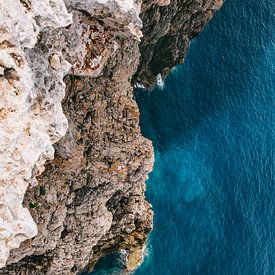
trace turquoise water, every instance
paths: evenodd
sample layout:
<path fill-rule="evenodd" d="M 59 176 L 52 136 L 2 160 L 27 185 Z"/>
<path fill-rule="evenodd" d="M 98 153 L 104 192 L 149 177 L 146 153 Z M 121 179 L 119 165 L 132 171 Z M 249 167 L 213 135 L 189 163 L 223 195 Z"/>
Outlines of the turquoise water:
<path fill-rule="evenodd" d="M 136 275 L 201 274 L 240 274 L 245 275 L 262 274 L 275 275 L 275 188 L 273 174 L 273 159 L 274 139 L 272 109 L 274 90 L 275 73 L 274 2 L 266 0 L 228 0 L 200 36 L 193 41 L 188 53 L 185 64 L 177 67 L 166 80 L 164 89 L 159 88 L 151 92 L 140 90 L 136 91 L 136 98 L 141 111 L 141 125 L 143 134 L 154 142 L 156 161 L 154 169 L 147 184 L 147 198 L 153 205 L 155 213 L 154 222 L 154 230 L 150 236 L 147 255 L 144 264 L 135 273 Z M 102 274 L 108 274 L 107 270 L 101 270 Z"/>
<path fill-rule="evenodd" d="M 149 254 L 143 266 L 135 274 L 275 274 L 275 186 L 272 177 L 273 145 L 272 113 L 274 89 L 274 61 L 275 57 L 274 26 L 275 1 L 230 0 L 225 2 L 224 6 L 202 34 L 192 43 L 184 65 L 178 67 L 166 80 L 164 89 L 158 89 L 150 93 L 138 91 L 137 100 L 141 110 L 141 123 L 143 134 L 153 140 L 156 153 L 156 165 L 148 183 L 147 196 L 154 206 L 155 216 L 155 228 L 150 237 Z"/>

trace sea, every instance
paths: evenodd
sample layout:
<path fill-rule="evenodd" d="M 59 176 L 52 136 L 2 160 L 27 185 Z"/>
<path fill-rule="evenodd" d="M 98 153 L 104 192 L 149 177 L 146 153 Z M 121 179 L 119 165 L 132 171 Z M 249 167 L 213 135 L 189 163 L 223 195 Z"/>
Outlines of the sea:
<path fill-rule="evenodd" d="M 275 35 L 275 0 L 225 0 L 224 5 L 200 35 L 192 41 L 184 64 L 174 68 L 163 84 L 152 91 L 138 89 L 134 92 L 141 112 L 141 126 L 143 135 L 153 141 L 155 153 L 155 165 L 147 183 L 146 197 L 152 203 L 155 214 L 154 219 L 154 229 L 149 238 L 144 262 L 134 275 L 220 275 L 275 275 L 275 202 L 274 157 Z M 115 260 L 108 259 L 100 262 L 93 274 L 120 274 L 114 266 Z"/>

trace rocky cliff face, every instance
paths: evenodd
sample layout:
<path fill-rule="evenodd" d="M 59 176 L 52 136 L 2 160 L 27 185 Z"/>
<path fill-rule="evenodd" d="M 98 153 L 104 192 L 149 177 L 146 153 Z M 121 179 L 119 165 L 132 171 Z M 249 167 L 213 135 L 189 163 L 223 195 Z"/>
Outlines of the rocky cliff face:
<path fill-rule="evenodd" d="M 91 270 L 98 258 L 117 250 L 124 250 L 128 254 L 126 269 L 133 270 L 140 263 L 147 235 L 152 229 L 152 209 L 144 196 L 146 179 L 153 166 L 153 155 L 152 144 L 141 135 L 139 125 L 139 111 L 132 94 L 132 84 L 139 82 L 149 87 L 153 85 L 158 74 L 165 76 L 173 66 L 182 61 L 190 39 L 201 30 L 221 4 L 219 0 L 168 1 L 100 0 L 12 0 L 0 2 L 0 85 L 2 94 L 0 98 L 0 182 L 0 258 L 1 274 L 75 274 L 88 266 Z M 142 38 L 142 20 L 144 25 Z"/>

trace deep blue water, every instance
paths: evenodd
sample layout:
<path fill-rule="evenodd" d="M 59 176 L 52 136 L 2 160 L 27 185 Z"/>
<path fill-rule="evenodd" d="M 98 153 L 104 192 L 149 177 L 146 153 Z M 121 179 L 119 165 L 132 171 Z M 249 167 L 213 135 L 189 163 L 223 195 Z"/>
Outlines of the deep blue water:
<path fill-rule="evenodd" d="M 164 89 L 159 88 L 151 92 L 138 90 L 136 96 L 141 112 L 141 125 L 143 134 L 154 142 L 156 161 L 154 169 L 147 183 L 147 198 L 153 205 L 155 213 L 154 230 L 151 234 L 148 246 L 148 255 L 136 275 L 219 274 L 240 274 L 245 275 L 262 274 L 275 275 L 275 187 L 273 175 L 273 160 L 274 138 L 272 108 L 275 85 L 275 17 L 275 2 L 271 0 L 228 0 L 200 36 L 192 42 L 184 65 L 178 66 L 166 80 Z"/>

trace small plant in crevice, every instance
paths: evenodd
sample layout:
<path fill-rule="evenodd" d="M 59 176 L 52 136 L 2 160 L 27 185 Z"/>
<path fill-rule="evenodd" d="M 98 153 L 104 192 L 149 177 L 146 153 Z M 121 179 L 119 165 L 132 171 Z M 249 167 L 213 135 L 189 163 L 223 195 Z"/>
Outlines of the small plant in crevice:
<path fill-rule="evenodd" d="M 39 196 L 45 196 L 47 193 L 47 191 L 45 187 L 44 186 L 40 186 L 39 189 Z"/>
<path fill-rule="evenodd" d="M 39 204 L 37 203 L 30 202 L 29 205 L 30 208 L 33 209 L 38 209 L 39 208 Z"/>

